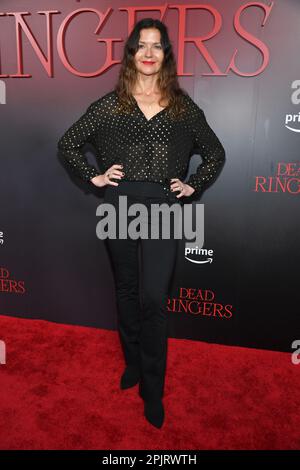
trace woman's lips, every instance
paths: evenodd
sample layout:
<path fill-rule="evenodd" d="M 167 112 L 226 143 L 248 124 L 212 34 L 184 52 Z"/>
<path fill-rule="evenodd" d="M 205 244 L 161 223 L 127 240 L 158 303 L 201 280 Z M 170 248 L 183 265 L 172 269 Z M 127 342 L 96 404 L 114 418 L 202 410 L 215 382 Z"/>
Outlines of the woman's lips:
<path fill-rule="evenodd" d="M 142 61 L 143 64 L 147 65 L 151 65 L 155 63 L 156 62 L 148 61 Z"/>

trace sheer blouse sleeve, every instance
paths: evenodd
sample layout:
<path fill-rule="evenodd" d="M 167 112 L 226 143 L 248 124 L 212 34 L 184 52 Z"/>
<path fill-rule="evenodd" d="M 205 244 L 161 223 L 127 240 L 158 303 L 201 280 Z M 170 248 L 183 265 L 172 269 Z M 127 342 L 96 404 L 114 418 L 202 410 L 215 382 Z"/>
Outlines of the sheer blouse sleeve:
<path fill-rule="evenodd" d="M 99 102 L 101 99 L 90 104 L 86 111 L 64 134 L 58 141 L 58 148 L 65 161 L 67 162 L 71 169 L 77 176 L 86 181 L 90 181 L 90 179 L 100 174 L 100 173 L 93 165 L 89 164 L 87 159 L 82 150 L 83 145 L 88 142 L 92 142 L 94 136 L 97 132 L 101 123 L 101 113 L 99 109 Z"/>
<path fill-rule="evenodd" d="M 192 154 L 199 154 L 202 158 L 203 162 L 197 167 L 196 173 L 192 174 L 186 182 L 188 184 L 196 190 L 192 195 L 194 197 L 198 197 L 204 189 L 209 186 L 213 179 L 219 172 L 225 161 L 225 151 L 223 146 L 214 132 L 207 122 L 204 112 L 196 103 L 192 101 L 192 109 L 190 115 L 190 124 L 192 129 L 193 141 L 193 145 Z"/>

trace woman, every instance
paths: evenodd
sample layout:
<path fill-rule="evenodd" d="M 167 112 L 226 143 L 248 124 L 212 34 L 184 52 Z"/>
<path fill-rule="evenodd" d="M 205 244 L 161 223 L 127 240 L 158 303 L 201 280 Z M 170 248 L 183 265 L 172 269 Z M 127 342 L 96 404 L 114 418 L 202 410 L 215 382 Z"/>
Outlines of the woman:
<path fill-rule="evenodd" d="M 84 114 L 60 139 L 58 147 L 73 171 L 84 180 L 98 187 L 105 187 L 104 201 L 113 204 L 119 216 L 119 196 L 127 196 L 127 206 L 139 202 L 150 208 L 153 203 L 182 204 L 196 199 L 218 173 L 225 160 L 224 148 L 206 120 L 204 113 L 178 84 L 175 59 L 166 26 L 158 20 L 146 18 L 136 24 L 126 43 L 118 81 L 115 89 L 92 103 Z M 119 331 L 126 365 L 121 381 L 121 388 L 125 389 L 133 386 L 139 382 L 139 392 L 144 401 L 144 415 L 151 424 L 160 428 L 164 420 L 163 398 L 167 351 L 167 323 L 166 304 L 175 264 L 177 239 L 173 235 L 168 239 L 107 238 L 107 244 L 112 260 L 115 277 Z M 89 164 L 81 149 L 85 142 L 91 142 L 97 150 L 97 158 L 101 171 Z M 186 174 L 192 153 L 200 153 L 203 162 L 185 184 L 183 180 Z M 138 246 L 141 246 L 142 273 L 141 277 L 142 295 L 140 299 Z M 148 219 L 141 222 L 150 228 L 151 223 Z"/>

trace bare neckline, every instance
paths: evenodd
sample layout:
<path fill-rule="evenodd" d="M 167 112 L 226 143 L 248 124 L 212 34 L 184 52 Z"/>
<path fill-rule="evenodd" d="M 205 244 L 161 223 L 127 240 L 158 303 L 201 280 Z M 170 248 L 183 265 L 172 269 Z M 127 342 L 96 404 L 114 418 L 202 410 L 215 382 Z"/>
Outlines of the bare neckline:
<path fill-rule="evenodd" d="M 168 107 L 170 105 L 168 105 L 161 110 L 159 111 L 150 118 L 148 119 L 144 113 L 141 109 L 136 99 L 132 93 L 132 96 L 135 101 L 137 107 L 140 112 L 146 121 L 149 122 L 161 113 L 165 111 Z"/>

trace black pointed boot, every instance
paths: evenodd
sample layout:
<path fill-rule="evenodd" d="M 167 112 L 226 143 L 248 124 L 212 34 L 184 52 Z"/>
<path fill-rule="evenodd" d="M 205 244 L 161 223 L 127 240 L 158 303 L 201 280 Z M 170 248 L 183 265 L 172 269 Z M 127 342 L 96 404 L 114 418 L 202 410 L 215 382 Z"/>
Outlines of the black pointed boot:
<path fill-rule="evenodd" d="M 156 399 L 154 400 L 144 400 L 144 414 L 147 420 L 154 426 L 160 429 L 164 421 L 164 407 L 161 399 Z"/>
<path fill-rule="evenodd" d="M 128 388 L 132 387 L 138 383 L 140 379 L 140 374 L 139 370 L 136 366 L 128 365 L 130 366 L 126 366 L 125 370 L 122 375 L 120 383 L 120 388 L 123 389 L 128 389 Z"/>

